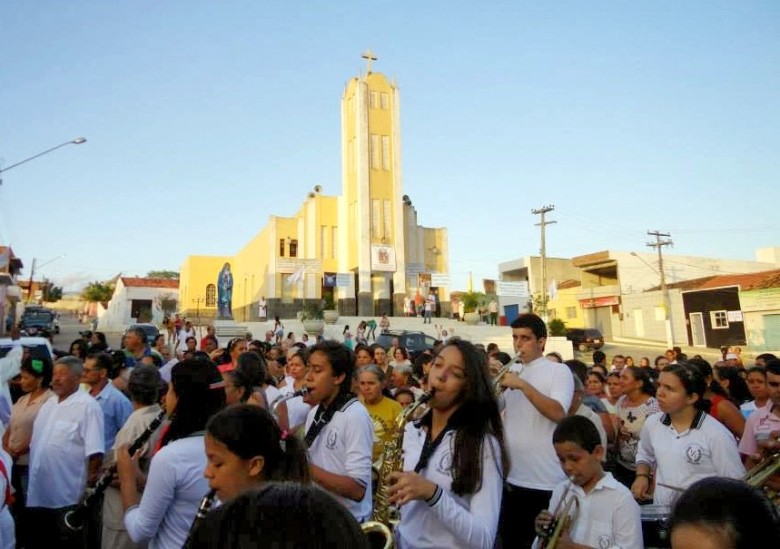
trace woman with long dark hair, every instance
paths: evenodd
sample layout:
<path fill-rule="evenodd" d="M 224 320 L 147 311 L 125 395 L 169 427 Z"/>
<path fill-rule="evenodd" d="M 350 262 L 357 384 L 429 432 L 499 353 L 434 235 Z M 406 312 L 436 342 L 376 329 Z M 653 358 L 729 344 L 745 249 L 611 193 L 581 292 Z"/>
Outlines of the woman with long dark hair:
<path fill-rule="evenodd" d="M 437 353 L 429 374 L 429 386 L 433 394 L 429 402 L 430 409 L 418 422 L 407 424 L 404 440 L 404 471 L 390 474 L 390 501 L 401 506 L 401 521 L 396 530 L 399 547 L 494 547 L 501 506 L 503 484 L 508 467 L 502 424 L 485 355 L 468 342 L 453 338 Z"/>
<path fill-rule="evenodd" d="M 707 388 L 706 380 L 698 368 L 688 363 L 678 362 L 665 368 L 659 376 L 658 401 L 662 413 L 647 418 L 641 433 L 636 459 L 636 478 L 631 489 L 636 499 L 653 499 L 654 504 L 671 505 L 680 492 L 698 480 L 709 477 L 718 476 L 739 479 L 745 472 L 734 437 L 727 428 L 708 414 L 710 403 L 704 396 Z M 648 492 L 653 469 L 657 478 L 655 492 L 652 496 Z"/>
<path fill-rule="evenodd" d="M 204 434 L 208 419 L 224 407 L 225 399 L 222 377 L 215 365 L 209 361 L 197 360 L 186 360 L 175 365 L 171 372 L 171 378 L 165 398 L 165 408 L 170 422 L 162 436 L 161 449 L 153 456 L 143 496 L 139 497 L 136 481 L 136 468 L 125 446 L 118 448 L 116 455 L 125 526 L 131 538 L 138 543 L 148 542 L 151 549 L 180 547 L 184 544 L 202 498 L 209 491 L 208 482 L 202 475 L 206 465 Z"/>
<path fill-rule="evenodd" d="M 704 378 L 707 385 L 703 398 L 710 402 L 710 407 L 707 411 L 712 417 L 719 421 L 729 429 L 736 438 L 741 438 L 745 427 L 745 419 L 736 404 L 730 400 L 728 393 L 715 378 L 713 370 L 709 363 L 702 359 L 691 359 L 688 363 L 697 368 L 701 373 Z"/>
<path fill-rule="evenodd" d="M 630 488 L 635 480 L 636 464 L 635 460 L 641 432 L 647 417 L 659 411 L 658 403 L 655 398 L 655 388 L 648 370 L 635 366 L 624 368 L 620 374 L 620 388 L 622 395 L 616 405 L 618 422 L 617 426 L 616 449 L 616 463 L 612 474 L 618 481 Z"/>
<path fill-rule="evenodd" d="M 253 404 L 269 411 L 275 418 L 282 429 L 289 429 L 288 412 L 286 403 L 282 402 L 274 407 L 273 404 L 278 397 L 282 396 L 281 391 L 272 385 L 267 369 L 265 359 L 258 353 L 249 351 L 241 354 L 238 358 L 236 368 L 232 371 L 223 373 L 226 380 L 225 390 L 227 404 L 246 403 Z"/>

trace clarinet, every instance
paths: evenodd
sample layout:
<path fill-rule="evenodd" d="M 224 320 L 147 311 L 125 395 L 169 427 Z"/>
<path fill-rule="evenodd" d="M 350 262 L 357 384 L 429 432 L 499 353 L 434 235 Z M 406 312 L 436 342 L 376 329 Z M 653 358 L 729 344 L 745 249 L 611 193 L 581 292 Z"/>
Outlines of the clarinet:
<path fill-rule="evenodd" d="M 191 525 L 184 547 L 185 548 L 191 547 L 194 535 L 203 519 L 208 515 L 216 497 L 216 490 L 212 489 L 203 497 L 199 506 L 195 517 Z"/>
<path fill-rule="evenodd" d="M 117 468 L 115 463 L 113 466 L 107 469 L 102 473 L 93 487 L 87 489 L 78 505 L 73 509 L 65 513 L 63 520 L 65 525 L 69 530 L 76 531 L 80 530 L 84 525 L 86 517 L 90 508 L 111 483 Z M 166 416 L 165 410 L 161 410 L 141 435 L 132 443 L 128 449 L 129 454 L 132 456 L 146 443 L 151 436 L 159 427 Z"/>

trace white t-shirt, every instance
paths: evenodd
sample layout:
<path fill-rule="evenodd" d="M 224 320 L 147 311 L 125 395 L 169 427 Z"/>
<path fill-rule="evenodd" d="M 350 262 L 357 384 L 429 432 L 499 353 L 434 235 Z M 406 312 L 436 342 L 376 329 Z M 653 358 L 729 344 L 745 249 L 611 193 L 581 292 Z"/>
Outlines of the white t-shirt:
<path fill-rule="evenodd" d="M 104 436 L 103 413 L 97 401 L 86 392 L 78 390 L 61 402 L 56 396 L 49 399 L 42 405 L 34 423 L 30 452 L 27 507 L 59 508 L 75 504 L 79 501 L 86 486 L 87 472 L 87 458 L 92 455 L 104 453 Z"/>
<path fill-rule="evenodd" d="M 350 477 L 366 489 L 362 501 L 354 501 L 335 494 L 331 494 L 348 509 L 359 522 L 367 521 L 372 511 L 372 457 L 374 437 L 373 423 L 365 407 L 356 399 L 349 401 L 341 410 L 335 412 L 329 423 L 323 427 L 309 449 L 310 462 L 332 473 Z M 306 432 L 311 427 L 319 404 L 309 411 L 306 422 Z"/>
<path fill-rule="evenodd" d="M 656 468 L 656 482 L 684 489 L 700 479 L 716 476 L 740 479 L 745 472 L 733 434 L 722 424 L 704 412 L 698 412 L 689 428 L 682 432 L 677 432 L 667 414 L 659 412 L 648 417 L 641 432 L 636 459 L 637 464 L 642 463 Z M 660 505 L 672 505 L 681 492 L 657 485 L 654 496 L 654 503 Z"/>
<path fill-rule="evenodd" d="M 151 462 L 147 482 L 140 504 L 128 508 L 124 514 L 124 524 L 130 537 L 137 543 L 149 542 L 149 549 L 179 548 L 184 545 L 201 500 L 209 491 L 208 481 L 203 475 L 207 462 L 203 435 L 184 438 L 169 443 L 157 452 Z"/>
<path fill-rule="evenodd" d="M 0 457 L 5 467 L 8 478 L 6 479 L 4 475 L 0 474 L 0 549 L 14 549 L 16 545 L 15 540 L 15 527 L 13 518 L 7 505 L 5 505 L 5 499 L 6 491 L 10 483 L 12 472 L 12 465 L 13 461 L 10 455 L 0 447 Z"/>
<path fill-rule="evenodd" d="M 455 431 L 449 431 L 444 436 L 440 444 L 430 457 L 427 467 L 419 471 L 422 476 L 438 485 L 439 489 L 430 502 L 414 500 L 401 506 L 401 521 L 396 529 L 399 548 L 492 548 L 495 542 L 502 498 L 503 480 L 500 449 L 497 440 L 491 436 L 482 441 L 482 480 L 480 490 L 462 497 L 451 492 L 452 478 L 451 469 L 455 438 Z M 426 432 L 412 423 L 408 423 L 405 430 L 403 446 L 404 458 L 404 471 L 414 471 L 425 443 Z"/>
<path fill-rule="evenodd" d="M 520 390 L 508 389 L 503 393 L 504 411 L 505 443 L 508 450 L 511 464 L 507 482 L 516 486 L 539 490 L 552 491 L 556 485 L 567 478 L 560 467 L 552 441 L 552 436 L 557 424 L 543 416 L 533 405 Z M 516 364 L 510 370 L 514 372 L 520 372 L 520 377 L 545 396 L 558 402 L 566 412 L 569 408 L 573 397 L 574 383 L 571 372 L 566 365 L 551 361 L 544 357 L 540 357 L 523 366 Z"/>
<path fill-rule="evenodd" d="M 587 495 L 580 486 L 571 485 L 567 494 L 567 501 L 574 496 L 579 500 L 578 515 L 569 533 L 575 543 L 602 549 L 643 549 L 644 545 L 643 540 L 640 508 L 629 490 L 613 478 L 612 474 L 607 472 Z M 565 479 L 553 492 L 549 508 L 556 509 L 569 481 Z M 533 549 L 539 546 L 539 538 L 533 544 Z"/>

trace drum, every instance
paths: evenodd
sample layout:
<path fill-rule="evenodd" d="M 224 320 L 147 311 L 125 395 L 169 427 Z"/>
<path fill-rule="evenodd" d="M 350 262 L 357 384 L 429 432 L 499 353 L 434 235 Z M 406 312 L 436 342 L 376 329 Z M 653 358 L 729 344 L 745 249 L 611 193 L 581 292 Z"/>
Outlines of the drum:
<path fill-rule="evenodd" d="M 645 549 L 658 548 L 671 548 L 671 544 L 669 528 L 670 507 L 666 505 L 644 505 L 640 507 L 641 511 L 641 515 L 643 538 Z"/>

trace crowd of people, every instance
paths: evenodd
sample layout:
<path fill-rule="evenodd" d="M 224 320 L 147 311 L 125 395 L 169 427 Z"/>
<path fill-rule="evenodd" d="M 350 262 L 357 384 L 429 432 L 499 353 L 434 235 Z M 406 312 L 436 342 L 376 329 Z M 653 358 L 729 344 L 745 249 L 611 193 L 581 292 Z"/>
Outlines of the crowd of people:
<path fill-rule="evenodd" d="M 771 546 L 780 542 L 778 510 L 764 493 L 740 479 L 780 445 L 780 360 L 764 354 L 747 366 L 735 350 L 726 350 L 716 365 L 673 349 L 654 360 L 615 355 L 608 366 L 603 352 L 594 352 L 592 365 L 544 352 L 548 328 L 540 317 L 524 313 L 511 324 L 514 358 L 494 344 L 483 346 L 452 336 L 428 351 L 411 353 L 392 338 L 389 348 L 367 342 L 370 325 L 359 326 L 360 342 L 297 339 L 277 325 L 259 341 L 249 336 L 221 342 L 212 327 L 199 341 L 192 324 L 182 318 L 150 345 L 142 328 L 128 330 L 119 350 L 111 351 L 103 334 L 89 332 L 53 359 L 18 346 L 0 361 L 20 373 L 7 388 L 13 405 L 3 423 L 0 489 L 6 496 L 0 511 L 0 548 L 367 547 L 368 539 L 360 529 L 389 507 L 399 512 L 392 534 L 397 547 L 545 547 L 552 535 L 558 548 L 643 548 L 643 506 L 668 509 L 671 546 L 685 548 L 711 538 L 714 547 L 752 547 L 757 538 Z M 773 475 L 762 487 L 780 491 L 780 475 Z"/>

